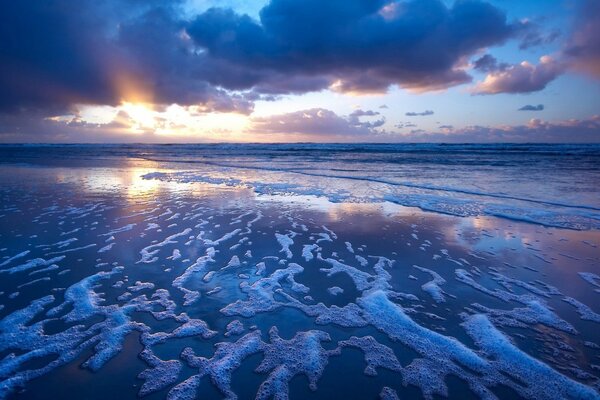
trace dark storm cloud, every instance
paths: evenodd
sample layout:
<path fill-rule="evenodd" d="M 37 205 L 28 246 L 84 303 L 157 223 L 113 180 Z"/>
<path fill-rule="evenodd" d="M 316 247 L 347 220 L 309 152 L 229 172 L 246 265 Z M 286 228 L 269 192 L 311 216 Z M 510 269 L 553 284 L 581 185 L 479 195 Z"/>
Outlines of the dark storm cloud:
<path fill-rule="evenodd" d="M 61 0 L 54 2 L 30 1 L 11 1 L 3 3 L 0 21 L 0 109 L 27 106 L 60 107 L 75 101 L 94 101 L 109 102 L 113 100 L 108 78 L 102 58 L 107 49 L 105 40 L 99 39 L 109 28 L 102 19 L 94 19 L 90 13 L 91 1 L 74 2 Z M 93 52 L 89 46 L 95 46 Z"/>
<path fill-rule="evenodd" d="M 116 0 L 102 2 L 57 0 L 51 3 L 36 1 L 16 1 L 5 4 L 0 15 L 0 110 L 23 108 L 51 108 L 63 110 L 73 103 L 116 104 L 125 96 L 123 82 L 132 80 L 134 88 L 149 95 L 149 100 L 158 103 L 202 104 L 227 97 L 227 91 L 250 91 L 270 95 L 316 91 L 328 87 L 344 92 L 384 91 L 393 83 L 418 90 L 436 89 L 470 81 L 468 74 L 456 65 L 480 48 L 501 43 L 516 29 L 507 22 L 504 14 L 489 4 L 477 1 L 462 1 L 449 8 L 438 0 L 425 0 L 387 4 L 380 0 L 339 0 L 324 2 L 316 0 L 273 0 L 261 10 L 259 21 L 226 9 L 213 8 L 190 20 L 183 19 L 175 2 Z M 242 107 L 246 113 L 252 107 Z"/>
<path fill-rule="evenodd" d="M 422 90 L 445 87 L 469 81 L 470 77 L 457 66 L 461 59 L 484 47 L 502 43 L 515 31 L 515 27 L 507 23 L 505 15 L 490 4 L 477 1 L 459 1 L 450 9 L 439 0 L 426 0 L 391 3 L 380 0 L 333 0 L 325 2 L 318 0 L 273 0 L 260 11 L 260 22 L 226 9 L 212 8 L 196 18 L 187 29 L 198 46 L 206 48 L 211 56 L 238 65 L 243 65 L 258 71 L 265 70 L 303 76 L 325 76 L 331 79 L 322 86 L 338 81 L 332 88 L 347 92 L 383 91 L 391 84 Z M 228 88 L 227 76 L 219 83 Z"/>
<path fill-rule="evenodd" d="M 544 105 L 542 104 L 538 104 L 540 105 L 526 105 L 518 109 L 518 111 L 543 111 L 544 109 Z"/>
<path fill-rule="evenodd" d="M 434 114 L 435 113 L 431 110 L 426 110 L 422 112 L 406 112 L 405 115 L 410 117 L 419 116 L 429 116 Z"/>
<path fill-rule="evenodd" d="M 48 115 L 68 112 L 70 107 L 76 103 L 115 105 L 129 96 L 156 103 L 202 104 L 207 111 L 230 111 L 250 113 L 254 103 L 244 94 L 233 95 L 213 84 L 205 77 L 225 69 L 218 61 L 214 61 L 199 53 L 185 33 L 185 23 L 181 20 L 177 9 L 178 1 L 166 3 L 159 1 L 115 0 L 99 2 L 88 0 L 76 1 L 58 0 L 53 2 L 33 1 L 20 1 L 4 4 L 0 17 L 0 111 L 44 109 Z M 244 80 L 243 75 L 238 73 L 239 79 Z"/>

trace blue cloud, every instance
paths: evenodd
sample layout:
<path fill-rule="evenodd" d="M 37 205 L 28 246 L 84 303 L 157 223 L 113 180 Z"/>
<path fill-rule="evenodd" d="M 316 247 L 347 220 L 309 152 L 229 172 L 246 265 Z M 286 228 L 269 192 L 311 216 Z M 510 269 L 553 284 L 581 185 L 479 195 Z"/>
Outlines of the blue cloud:
<path fill-rule="evenodd" d="M 435 113 L 431 110 L 426 110 L 422 112 L 406 112 L 405 115 L 410 117 L 419 116 L 429 116 L 434 114 Z"/>
<path fill-rule="evenodd" d="M 471 55 L 482 48 L 502 43 L 516 31 L 517 26 L 507 23 L 505 14 L 488 3 L 470 0 L 457 2 L 451 9 L 438 0 L 424 0 L 405 2 L 393 2 L 357 0 L 273 0 L 260 11 L 260 22 L 226 9 L 213 8 L 198 16 L 187 29 L 197 45 L 206 49 L 211 56 L 237 66 L 243 65 L 258 71 L 266 70 L 298 77 L 325 76 L 330 78 L 322 86 L 336 82 L 334 88 L 343 91 L 382 91 L 392 84 L 419 90 L 437 89 L 470 81 L 470 76 L 457 65 L 463 57 Z M 230 76 L 222 74 L 216 83 L 227 86 Z M 285 80 L 281 80 L 281 91 L 285 92 Z M 261 81 L 258 75 L 255 85 L 260 85 Z"/>
<path fill-rule="evenodd" d="M 272 0 L 259 11 L 259 20 L 224 8 L 211 8 L 196 16 L 181 13 L 181 2 L 114 0 L 98 2 L 90 0 L 45 2 L 25 0 L 6 3 L 0 15 L 0 110 L 50 107 L 67 108 L 74 103 L 115 104 L 123 98 L 117 79 L 132 78 L 159 103 L 177 102 L 183 104 L 215 104 L 214 97 L 224 99 L 230 91 L 253 91 L 252 96 L 302 93 L 330 88 L 344 92 L 384 91 L 393 84 L 418 90 L 438 89 L 470 81 L 470 77 L 459 62 L 482 48 L 500 44 L 516 32 L 515 25 L 508 23 L 505 14 L 491 4 L 474 0 L 457 1 L 451 8 L 439 0 L 388 1 L 376 0 Z"/>
<path fill-rule="evenodd" d="M 544 105 L 542 104 L 538 104 L 540 105 L 526 105 L 518 109 L 518 111 L 540 111 L 544 110 Z"/>

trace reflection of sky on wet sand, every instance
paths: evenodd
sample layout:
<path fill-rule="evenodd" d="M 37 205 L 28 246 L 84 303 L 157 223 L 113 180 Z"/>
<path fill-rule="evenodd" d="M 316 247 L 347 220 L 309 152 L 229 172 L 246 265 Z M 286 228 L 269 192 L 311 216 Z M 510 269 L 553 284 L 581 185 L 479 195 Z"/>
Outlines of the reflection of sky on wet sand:
<path fill-rule="evenodd" d="M 134 200 L 138 197 L 143 197 L 155 194 L 160 190 L 171 190 L 170 186 L 175 186 L 172 184 L 161 185 L 154 181 L 143 179 L 143 175 L 156 170 L 156 167 L 148 167 L 144 168 L 136 167 L 131 168 L 97 168 L 89 170 L 80 168 L 66 169 L 62 169 L 57 172 L 57 182 L 78 185 L 85 191 L 91 194 L 104 194 L 117 191 L 125 194 L 127 198 Z"/>
<path fill-rule="evenodd" d="M 273 203 L 286 206 L 318 210 L 327 213 L 330 219 L 335 220 L 354 215 L 359 214 L 371 213 L 375 212 L 390 216 L 406 214 L 413 209 L 388 202 L 378 203 L 368 203 L 332 202 L 325 197 L 309 195 L 274 195 L 258 194 L 255 198 L 257 202 L 265 204 Z"/>
<path fill-rule="evenodd" d="M 304 195 L 254 194 L 250 188 L 198 183 L 182 183 L 142 178 L 152 172 L 167 172 L 159 163 L 146 161 L 142 163 L 126 163 L 118 167 L 86 168 L 77 167 L 69 168 L 36 168 L 28 166 L 3 166 L 10 178 L 28 184 L 27 175 L 36 174 L 44 177 L 46 183 L 53 182 L 66 185 L 83 196 L 101 196 L 117 194 L 133 204 L 137 201 L 145 201 L 160 195 L 182 195 L 201 198 L 206 197 L 214 197 L 219 190 L 224 190 L 228 195 L 224 197 L 233 201 L 255 202 L 259 205 L 290 207 L 296 209 L 316 210 L 327 214 L 329 221 L 352 219 L 354 215 L 379 214 L 392 220 L 410 215 L 426 215 L 430 220 L 441 219 L 454 222 L 441 228 L 445 238 L 473 251 L 511 251 L 531 250 L 541 241 L 540 247 L 546 247 L 550 241 L 558 235 L 569 240 L 560 242 L 555 246 L 564 247 L 567 255 L 570 245 L 585 240 L 593 243 L 598 236 L 596 231 L 577 231 L 548 228 L 490 217 L 469 217 L 455 218 L 433 213 L 422 212 L 417 208 L 406 207 L 389 202 L 371 203 L 333 202 L 322 196 Z M 594 247 L 584 246 L 579 250 L 586 254 L 593 252 Z"/>
<path fill-rule="evenodd" d="M 141 163 L 125 163 L 117 167 L 87 168 L 76 167 L 70 168 L 59 167 L 49 168 L 41 168 L 26 166 L 2 166 L 6 172 L 4 176 L 27 185 L 32 180 L 26 178 L 32 174 L 42 176 L 46 184 L 54 182 L 60 185 L 67 185 L 82 196 L 102 196 L 117 194 L 133 204 L 137 201 L 146 201 L 160 195 L 171 195 L 195 197 L 213 197 L 220 191 L 227 193 L 225 200 L 252 202 L 261 205 L 320 211 L 326 213 L 330 221 L 338 221 L 351 218 L 356 215 L 378 214 L 391 220 L 404 218 L 408 216 L 427 216 L 429 223 L 437 219 L 453 222 L 440 228 L 446 240 L 454 242 L 471 251 L 535 251 L 536 246 L 544 248 L 559 236 L 566 240 L 556 242 L 555 246 L 564 250 L 568 254 L 569 246 L 585 240 L 594 243 L 598 235 L 596 231 L 575 231 L 541 227 L 531 224 L 503 220 L 492 217 L 468 217 L 456 218 L 434 213 L 423 212 L 416 208 L 406 207 L 389 202 L 371 203 L 333 202 L 322 196 L 304 195 L 255 194 L 249 188 L 199 183 L 182 183 L 142 178 L 152 172 L 164 172 L 170 170 L 162 168 L 159 163 L 145 161 Z M 586 257 L 594 254 L 594 248 L 590 246 L 582 246 L 580 250 Z"/>

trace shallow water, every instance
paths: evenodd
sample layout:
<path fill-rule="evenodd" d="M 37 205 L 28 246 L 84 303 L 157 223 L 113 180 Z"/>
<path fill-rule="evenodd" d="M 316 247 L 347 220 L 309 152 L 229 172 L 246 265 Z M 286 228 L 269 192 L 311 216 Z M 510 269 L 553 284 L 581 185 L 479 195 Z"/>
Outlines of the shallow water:
<path fill-rule="evenodd" d="M 461 146 L 224 146 L 0 146 L 0 398 L 118 398 L 254 398 L 377 398 L 396 393 L 401 398 L 595 398 L 599 398 L 600 352 L 598 297 L 600 293 L 600 149 L 596 146 L 525 147 Z"/>

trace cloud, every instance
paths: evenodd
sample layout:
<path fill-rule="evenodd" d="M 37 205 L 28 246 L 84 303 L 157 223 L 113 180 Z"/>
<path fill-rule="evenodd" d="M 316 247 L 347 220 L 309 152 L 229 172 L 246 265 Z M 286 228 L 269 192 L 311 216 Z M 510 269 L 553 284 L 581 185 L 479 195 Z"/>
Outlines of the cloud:
<path fill-rule="evenodd" d="M 600 19 L 600 3 L 596 0 L 581 0 L 577 17 L 575 21 L 573 30 L 567 42 L 564 52 L 565 56 L 569 62 L 571 68 L 588 74 L 596 78 L 600 78 L 600 25 L 598 22 Z"/>
<path fill-rule="evenodd" d="M 199 50 L 185 33 L 185 21 L 180 18 L 179 1 L 165 2 L 154 0 L 140 2 L 135 0 L 77 1 L 58 0 L 50 5 L 35 1 L 20 1 L 7 4 L 0 15 L 0 40 L 2 47 L 0 54 L 0 112 L 12 112 L 23 109 L 45 109 L 47 115 L 70 112 L 75 104 L 97 104 L 118 105 L 123 100 L 163 104 L 203 105 L 206 110 L 250 113 L 253 107 L 253 94 L 220 87 L 210 82 L 210 77 L 225 68 L 216 60 L 211 60 Z M 245 79 L 240 72 L 239 79 Z"/>
<path fill-rule="evenodd" d="M 350 116 L 346 117 L 340 116 L 329 110 L 316 108 L 285 114 L 252 119 L 250 133 L 264 141 L 315 141 L 319 142 L 344 141 L 369 142 L 420 142 L 449 143 L 525 143 L 529 142 L 570 143 L 600 143 L 600 116 L 596 115 L 584 120 L 574 119 L 558 121 L 544 121 L 540 119 L 531 119 L 527 124 L 494 126 L 474 125 L 463 127 L 457 127 L 450 125 L 440 125 L 437 131 L 427 131 L 409 123 L 396 125 L 397 129 L 416 128 L 404 133 L 387 131 L 383 129 L 376 129 L 372 126 L 352 120 Z"/>
<path fill-rule="evenodd" d="M 515 34 L 517 26 L 507 22 L 505 13 L 488 3 L 474 0 L 460 1 L 448 8 L 442 0 L 417 0 L 402 2 L 382 0 L 330 0 L 325 4 L 319 0 L 272 0 L 262 8 L 257 19 L 223 8 L 210 8 L 195 16 L 182 13 L 185 1 L 135 0 L 77 1 L 57 0 L 50 6 L 44 2 L 25 0 L 6 3 L 0 15 L 0 112 L 11 112 L 21 109 L 47 109 L 47 116 L 70 111 L 74 104 L 118 104 L 125 99 L 159 104 L 214 105 L 216 111 L 251 112 L 255 99 L 283 94 L 298 94 L 326 89 L 351 93 L 384 92 L 392 84 L 416 91 L 437 90 L 471 81 L 463 61 L 484 48 L 501 44 Z"/>
<path fill-rule="evenodd" d="M 544 106 L 543 104 L 540 104 L 536 105 L 526 105 L 518 109 L 518 111 L 542 111 L 544 110 Z"/>
<path fill-rule="evenodd" d="M 357 109 L 350 114 L 351 117 L 357 117 L 355 118 L 366 116 L 377 116 L 381 113 L 370 110 L 367 110 Z"/>
<path fill-rule="evenodd" d="M 358 109 L 349 114 L 348 119 L 351 124 L 355 126 L 360 126 L 368 128 L 376 128 L 380 127 L 384 125 L 386 121 L 384 117 L 379 117 L 381 118 L 371 121 L 361 121 L 360 118 L 363 117 L 377 117 L 381 113 L 370 110 L 366 110 Z"/>
<path fill-rule="evenodd" d="M 492 5 L 478 1 L 461 1 L 449 8 L 440 0 L 425 0 L 402 2 L 347 0 L 330 0 L 325 3 L 319 0 L 273 0 L 260 11 L 260 22 L 226 9 L 213 8 L 200 15 L 187 27 L 187 31 L 198 47 L 205 48 L 210 56 L 236 66 L 243 66 L 256 72 L 254 85 L 260 87 L 263 80 L 259 71 L 305 77 L 316 76 L 327 78 L 329 84 L 325 86 L 341 92 L 382 92 L 393 84 L 416 90 L 438 89 L 470 81 L 470 77 L 460 66 L 461 60 L 482 48 L 502 43 L 514 33 L 515 27 L 507 22 L 504 14 Z M 219 83 L 226 87 L 230 78 L 225 71 Z"/>
<path fill-rule="evenodd" d="M 89 106 L 73 114 L 47 117 L 44 110 L 24 111 L 0 114 L 0 142 L 39 143 L 61 142 L 90 143 L 105 142 L 134 143 L 149 142 L 153 143 L 184 142 L 240 141 L 244 139 L 242 135 L 249 117 L 238 113 L 206 113 L 202 106 L 181 106 L 177 105 L 155 106 L 126 103 L 116 107 L 102 106 Z M 97 115 L 93 122 L 84 116 L 91 113 Z"/>
<path fill-rule="evenodd" d="M 430 110 L 426 110 L 422 112 L 406 112 L 405 115 L 410 117 L 419 116 L 429 116 L 434 114 L 434 111 Z"/>
<path fill-rule="evenodd" d="M 487 74 L 483 82 L 479 82 L 473 89 L 474 94 L 527 93 L 543 90 L 549 83 L 568 70 L 582 72 L 600 79 L 600 24 L 596 21 L 600 20 L 600 2 L 593 0 L 583 0 L 577 4 L 577 13 L 573 23 L 573 27 L 561 51 L 552 57 L 547 55 L 540 58 L 540 62 L 536 65 L 524 61 L 519 64 L 512 65 L 500 62 L 490 54 L 486 54 L 473 62 L 472 66 L 476 70 Z M 520 50 L 552 43 L 562 34 L 557 30 L 553 30 L 547 33 L 543 33 L 539 23 L 526 20 L 515 26 L 515 35 L 521 37 Z"/>
<path fill-rule="evenodd" d="M 72 5 L 59 1 L 52 5 L 41 2 L 22 1 L 18 2 L 9 2 L 3 5 L 0 15 L 0 40 L 2 47 L 0 54 L 0 109 L 16 109 L 17 107 L 42 105 L 56 109 L 72 103 L 90 101 L 109 102 L 114 100 L 111 90 L 110 77 L 102 55 L 109 50 L 103 40 L 94 40 L 94 32 L 100 33 L 107 29 L 103 22 L 93 20 L 87 7 L 91 3 L 85 0 Z M 96 47 L 93 52 L 87 47 L 94 43 Z"/>
<path fill-rule="evenodd" d="M 558 121 L 548 121 L 532 118 L 527 124 L 494 126 L 474 125 L 463 127 L 454 127 L 450 125 L 440 125 L 437 131 L 426 131 L 409 123 L 401 124 L 396 128 L 416 128 L 407 132 L 387 131 L 381 127 L 376 128 L 369 124 L 354 120 L 349 116 L 340 116 L 329 110 L 317 108 L 279 115 L 257 118 L 238 116 L 238 118 L 248 118 L 249 123 L 244 130 L 232 132 L 222 129 L 223 120 L 220 116 L 212 120 L 214 128 L 202 134 L 180 135 L 163 135 L 140 126 L 137 133 L 131 134 L 131 123 L 136 117 L 125 111 L 119 112 L 109 124 L 90 124 L 79 119 L 63 120 L 43 118 L 41 114 L 0 114 L 0 142 L 76 142 L 86 143 L 103 142 L 128 143 L 133 142 L 176 143 L 231 141 L 295 142 L 307 141 L 322 142 L 384 142 L 483 143 L 600 143 L 600 115 L 584 119 L 573 119 Z M 181 119 L 171 120 L 165 110 L 159 110 L 156 121 L 165 128 Z M 7 127 L 18 126 L 16 131 Z M 200 128 L 205 124 L 199 120 Z"/>
<path fill-rule="evenodd" d="M 477 94 L 522 93 L 540 90 L 564 71 L 564 62 L 545 56 L 537 65 L 526 63 L 507 65 L 486 54 L 470 65 L 469 59 L 512 38 L 520 38 L 522 46 L 528 47 L 545 43 L 549 34 L 537 32 L 533 24 L 508 21 L 504 12 L 488 2 L 473 0 L 450 2 L 439 0 L 270 0 L 254 18 L 223 7 L 204 8 L 199 15 L 183 14 L 187 1 L 140 0 L 58 0 L 51 2 L 24 0 L 7 2 L 0 15 L 0 129 L 5 133 L 35 127 L 30 118 L 77 114 L 80 105 L 103 104 L 117 106 L 124 100 L 149 104 L 193 106 L 201 113 L 233 113 L 251 115 L 256 100 L 273 100 L 284 94 L 299 94 L 327 89 L 345 93 L 380 93 L 395 85 L 417 92 L 443 89 L 472 81 L 471 68 L 488 74 L 476 87 Z M 572 68 L 598 75 L 598 3 L 592 0 L 582 0 L 581 11 L 563 54 Z M 326 127 L 338 127 L 353 134 L 381 131 L 385 122 L 381 115 L 331 115 L 325 110 L 311 113 L 320 126 L 312 126 L 315 132 Z M 55 122 L 46 121 L 38 127 L 54 132 Z M 292 112 L 284 120 L 288 127 L 294 125 Z M 95 126 L 85 126 L 86 132 L 94 132 Z M 266 129 L 273 121 L 261 121 Z"/>
<path fill-rule="evenodd" d="M 507 67 L 494 70 L 487 74 L 484 80 L 476 85 L 473 90 L 474 94 L 522 93 L 528 93 L 542 90 L 552 81 L 564 72 L 566 66 L 561 62 L 549 56 L 542 56 L 537 65 L 524 61 L 519 64 L 511 65 Z"/>
<path fill-rule="evenodd" d="M 405 134 L 388 134 L 388 141 L 410 142 L 459 143 L 600 143 L 600 115 L 595 115 L 588 119 L 574 119 L 550 122 L 532 118 L 526 125 L 507 126 L 485 126 L 475 125 L 462 128 L 445 129 L 441 132 L 413 132 Z"/>
<path fill-rule="evenodd" d="M 416 126 L 418 125 L 411 122 L 402 122 L 400 123 L 395 125 L 395 127 L 399 129 L 407 128 L 411 128 L 418 127 Z"/>
<path fill-rule="evenodd" d="M 572 30 L 562 50 L 553 57 L 547 55 L 540 58 L 540 62 L 536 65 L 524 61 L 519 64 L 512 65 L 500 62 L 490 54 L 486 54 L 472 63 L 474 69 L 487 74 L 483 82 L 479 82 L 472 91 L 476 94 L 518 93 L 528 93 L 542 90 L 551 82 L 567 70 L 572 70 L 586 73 L 600 79 L 600 24 L 596 21 L 600 20 L 600 2 L 593 0 L 582 0 L 578 5 L 577 13 Z M 558 31 L 554 30 L 546 34 L 542 33 L 539 24 L 529 21 L 522 21 L 516 28 L 516 35 L 521 37 L 520 49 L 526 49 L 551 43 L 562 34 Z"/>
<path fill-rule="evenodd" d="M 378 116 L 378 112 L 358 110 L 346 117 L 340 116 L 330 110 L 318 108 L 304 110 L 278 115 L 251 118 L 251 133 L 255 135 L 275 135 L 293 137 L 298 137 L 315 140 L 329 140 L 333 137 L 354 137 L 359 140 L 379 133 L 376 129 L 384 124 L 385 119 L 381 118 L 373 122 L 364 122 L 359 119 L 364 116 Z"/>
<path fill-rule="evenodd" d="M 519 44 L 519 49 L 524 50 L 536 47 L 552 44 L 561 36 L 561 31 L 557 29 L 553 29 L 549 31 L 545 32 L 538 22 L 530 20 L 522 20 L 519 29 L 520 33 L 519 35 L 521 40 Z"/>
<path fill-rule="evenodd" d="M 489 54 L 486 54 L 476 60 L 473 64 L 473 68 L 479 71 L 488 73 L 491 72 L 495 72 L 504 70 L 511 65 L 504 63 L 499 63 L 497 59 L 493 56 Z"/>

